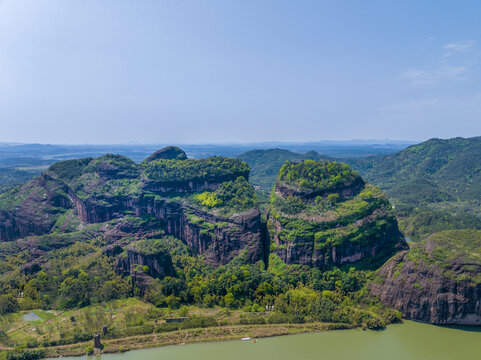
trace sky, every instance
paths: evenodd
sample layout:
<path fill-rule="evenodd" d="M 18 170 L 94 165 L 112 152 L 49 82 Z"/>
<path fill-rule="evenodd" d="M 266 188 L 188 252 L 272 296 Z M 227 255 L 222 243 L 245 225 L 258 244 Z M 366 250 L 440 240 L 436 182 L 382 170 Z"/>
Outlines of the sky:
<path fill-rule="evenodd" d="M 61 144 L 181 143 L 207 143 L 368 139 L 423 140 L 435 137 L 481 136 L 481 1 L 411 0 L 317 1 L 249 0 L 190 1 L 104 0 L 0 0 L 0 142 L 31 142 Z"/>

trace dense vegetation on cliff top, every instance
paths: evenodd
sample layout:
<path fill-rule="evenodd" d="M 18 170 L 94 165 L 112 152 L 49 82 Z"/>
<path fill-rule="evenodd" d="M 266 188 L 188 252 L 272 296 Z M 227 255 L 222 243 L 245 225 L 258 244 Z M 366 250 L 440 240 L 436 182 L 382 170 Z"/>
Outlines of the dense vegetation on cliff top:
<path fill-rule="evenodd" d="M 142 164 L 142 168 L 147 178 L 158 182 L 191 181 L 220 178 L 234 174 L 243 175 L 248 176 L 249 166 L 245 163 L 236 159 L 215 156 L 205 159 L 173 160 L 169 159 L 157 160 Z"/>
<path fill-rule="evenodd" d="M 87 158 L 85 159 L 61 161 L 50 166 L 49 171 L 53 173 L 63 180 L 69 183 L 82 181 L 82 177 L 89 174 L 108 175 L 113 175 L 117 178 L 137 178 L 141 172 L 148 179 L 160 182 L 175 182 L 216 179 L 237 174 L 239 176 L 248 175 L 249 170 L 249 166 L 240 160 L 216 156 L 204 159 L 188 159 L 184 160 L 170 159 L 161 159 L 144 162 L 139 165 L 124 156 L 118 155 L 108 154 L 95 159 Z"/>
<path fill-rule="evenodd" d="M 360 179 L 359 174 L 351 169 L 349 165 L 331 161 L 321 161 L 305 160 L 297 163 L 286 162 L 281 168 L 279 172 L 278 181 L 297 188 L 301 190 L 309 190 L 317 192 L 328 192 L 351 184 Z"/>
<path fill-rule="evenodd" d="M 187 160 L 187 156 L 185 152 L 181 149 L 179 147 L 173 146 L 167 146 L 155 152 L 142 161 L 142 163 L 147 163 L 152 161 L 164 159 L 179 160 Z"/>
<path fill-rule="evenodd" d="M 194 202 L 200 206 L 212 209 L 213 208 L 225 208 L 226 210 L 237 211 L 244 211 L 256 207 L 258 203 L 256 194 L 253 188 L 244 177 L 239 177 L 234 181 L 223 182 L 216 191 L 207 191 L 195 194 L 191 197 Z"/>

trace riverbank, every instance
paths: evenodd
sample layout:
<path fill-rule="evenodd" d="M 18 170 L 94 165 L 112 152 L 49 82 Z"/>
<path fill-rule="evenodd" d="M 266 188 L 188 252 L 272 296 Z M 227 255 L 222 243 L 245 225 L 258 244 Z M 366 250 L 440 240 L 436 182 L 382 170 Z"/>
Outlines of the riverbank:
<path fill-rule="evenodd" d="M 60 310 L 25 310 L 2 317 L 3 334 L 0 338 L 0 354 L 0 360 L 5 360 L 7 351 L 15 351 L 15 354 L 10 353 L 10 358 L 23 358 L 28 355 L 30 360 L 42 357 L 77 356 L 84 355 L 92 352 L 94 343 L 93 338 L 94 334 L 101 334 L 102 353 L 114 353 L 146 348 L 160 347 L 168 345 L 235 340 L 245 337 L 256 338 L 325 331 L 337 329 L 349 329 L 361 326 L 365 328 L 384 328 L 384 320 L 374 321 L 358 321 L 352 324 L 342 323 L 318 322 L 301 317 L 269 311 L 250 312 L 243 309 L 233 309 L 218 307 L 211 308 L 192 306 L 182 306 L 177 309 L 159 308 L 135 298 L 127 298 L 94 305 L 78 309 Z M 398 317 L 386 318 L 386 324 L 394 321 Z M 360 309 L 351 309 L 356 314 L 361 315 Z"/>
<path fill-rule="evenodd" d="M 135 298 L 127 298 L 91 305 L 80 309 L 54 310 L 32 309 L 6 315 L 1 318 L 0 350 L 16 350 L 28 352 L 39 350 L 51 357 L 86 354 L 88 346 L 93 347 L 93 335 L 101 332 L 101 340 L 104 345 L 104 352 L 118 352 L 142 348 L 194 342 L 204 342 L 236 339 L 244 337 L 264 337 L 356 327 L 352 324 L 319 322 L 270 311 L 249 312 L 242 309 L 234 309 L 215 307 L 182 306 L 178 309 L 160 308 Z M 186 322 L 172 322 L 167 320 L 185 318 Z M 361 323 L 366 326 L 370 324 Z"/>
<path fill-rule="evenodd" d="M 477 327 L 458 327 L 438 326 L 408 321 L 402 323 L 390 325 L 383 331 L 363 331 L 359 328 L 350 330 L 317 332 L 288 336 L 280 336 L 260 339 L 254 344 L 248 341 L 241 340 L 190 344 L 183 346 L 165 346 L 156 348 L 137 350 L 121 354 L 102 354 L 102 360 L 172 360 L 185 359 L 208 360 L 263 360 L 268 359 L 285 360 L 300 359 L 304 360 L 319 359 L 330 359 L 345 360 L 349 359 L 366 360 L 436 360 L 479 359 L 481 336 L 481 329 Z M 84 356 L 80 358 L 63 358 L 60 360 L 88 360 L 93 358 Z"/>
<path fill-rule="evenodd" d="M 208 342 L 216 342 L 232 340 L 239 340 L 245 337 L 249 337 L 253 339 L 296 334 L 308 333 L 355 328 L 354 325 L 346 324 L 320 323 L 297 324 L 241 325 L 218 326 L 216 327 L 190 329 L 121 338 L 102 340 L 103 349 L 100 353 L 120 353 L 133 350 L 161 347 L 169 345 L 181 345 L 193 343 Z M 93 345 L 93 341 L 89 341 L 68 345 L 63 345 L 44 348 L 40 348 L 45 352 L 45 357 L 50 357 L 81 356 L 86 354 L 86 348 Z M 27 349 L 33 351 L 40 349 L 38 348 Z"/>

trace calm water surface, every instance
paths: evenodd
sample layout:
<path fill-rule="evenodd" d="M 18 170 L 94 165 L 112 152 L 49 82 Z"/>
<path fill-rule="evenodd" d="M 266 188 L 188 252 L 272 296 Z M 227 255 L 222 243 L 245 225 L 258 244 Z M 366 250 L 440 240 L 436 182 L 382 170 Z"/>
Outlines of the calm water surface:
<path fill-rule="evenodd" d="M 391 325 L 384 331 L 343 330 L 320 333 L 306 334 L 260 339 L 254 345 L 249 341 L 230 341 L 226 342 L 193 344 L 134 351 L 121 354 L 102 355 L 101 360 L 172 360 L 183 359 L 216 360 L 234 359 L 245 360 L 284 360 L 329 359 L 390 360 L 433 359 L 437 360 L 450 359 L 481 359 L 481 328 L 454 328 L 442 327 L 406 321 L 402 324 Z M 83 359 L 93 360 L 93 357 L 84 357 Z M 77 360 L 80 358 L 68 358 Z"/>

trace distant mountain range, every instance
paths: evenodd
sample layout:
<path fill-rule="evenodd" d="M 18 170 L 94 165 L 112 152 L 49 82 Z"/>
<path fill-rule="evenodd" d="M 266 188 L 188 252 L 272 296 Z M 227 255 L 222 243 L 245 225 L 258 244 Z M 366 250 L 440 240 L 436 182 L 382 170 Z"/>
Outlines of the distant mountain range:
<path fill-rule="evenodd" d="M 29 180 L 38 175 L 50 165 L 57 161 L 88 157 L 98 157 L 108 153 L 125 155 L 135 162 L 139 162 L 164 145 L 152 144 L 90 145 L 62 145 L 7 143 L 0 143 L 0 192 Z M 352 140 L 350 141 L 329 141 L 302 143 L 290 142 L 276 142 L 188 145 L 182 145 L 189 158 L 202 158 L 216 155 L 234 157 L 246 152 L 257 149 L 284 148 L 287 152 L 304 153 L 313 150 L 331 157 L 361 157 L 384 154 L 391 154 L 412 144 L 406 141 L 380 140 Z M 275 168 L 270 176 L 273 180 L 281 164 L 276 163 L 271 166 Z"/>

